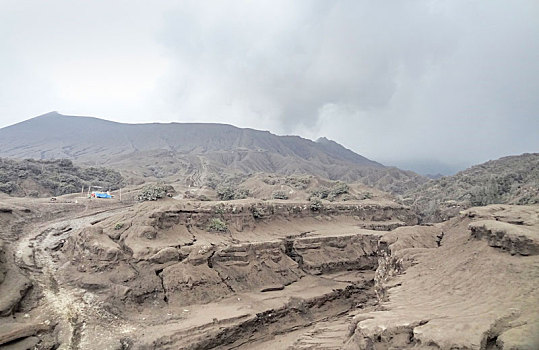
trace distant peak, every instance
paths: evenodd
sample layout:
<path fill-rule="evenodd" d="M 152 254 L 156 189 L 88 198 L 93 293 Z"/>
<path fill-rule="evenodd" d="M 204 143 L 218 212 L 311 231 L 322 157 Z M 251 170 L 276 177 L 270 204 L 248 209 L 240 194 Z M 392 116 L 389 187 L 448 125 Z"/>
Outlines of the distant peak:
<path fill-rule="evenodd" d="M 61 114 L 56 111 L 52 111 L 38 116 L 35 118 L 48 117 L 52 117 L 61 116 Z"/>
<path fill-rule="evenodd" d="M 334 141 L 327 139 L 329 138 L 323 137 L 321 137 L 316 140 L 317 143 L 334 143 Z"/>

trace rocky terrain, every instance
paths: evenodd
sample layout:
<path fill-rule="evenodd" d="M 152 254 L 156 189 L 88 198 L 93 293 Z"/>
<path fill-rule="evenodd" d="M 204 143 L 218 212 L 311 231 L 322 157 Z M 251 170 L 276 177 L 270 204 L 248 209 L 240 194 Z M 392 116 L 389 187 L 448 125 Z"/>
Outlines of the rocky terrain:
<path fill-rule="evenodd" d="M 78 199 L 72 194 L 52 203 L 44 199 L 2 198 L 2 232 L 0 344 L 7 348 L 70 349 L 368 349 L 410 348 L 527 349 L 537 348 L 538 312 L 536 307 L 539 259 L 539 208 L 535 206 L 490 206 L 471 209 L 444 223 L 420 227 L 414 210 L 383 197 L 341 202 L 322 201 L 322 207 L 312 207 L 309 201 L 245 199 L 221 202 L 171 198 L 146 202 Z"/>
<path fill-rule="evenodd" d="M 387 254 L 377 271 L 377 280 L 381 299 L 380 310 L 355 316 L 350 337 L 347 348 L 409 348 L 420 347 L 438 349 L 536 349 L 539 345 L 539 311 L 537 307 L 539 275 L 539 251 L 539 208 L 535 206 L 522 206 L 492 205 L 486 207 L 467 210 L 458 217 L 423 232 L 408 228 L 395 230 L 381 240 L 387 247 Z"/>
<path fill-rule="evenodd" d="M 382 231 L 369 230 L 364 227 L 384 229 L 418 222 L 415 213 L 393 202 L 367 200 L 360 203 L 328 204 L 314 211 L 305 201 L 297 203 L 240 201 L 216 203 L 169 200 L 128 205 L 117 200 L 106 201 L 88 200 L 84 204 L 69 197 L 60 197 L 55 203 L 35 198 L 30 205 L 22 199 L 10 198 L 4 200 L 3 242 L 9 244 L 4 252 L 3 267 L 15 275 L 20 284 L 2 283 L 3 316 L 0 339 L 3 345 L 15 340 L 14 346 L 31 342 L 42 348 L 52 348 L 58 345 L 74 348 L 199 348 L 217 347 L 244 341 L 243 329 L 247 327 L 257 334 L 260 323 L 272 324 L 283 318 L 291 329 L 312 324 L 315 320 L 339 317 L 362 301 L 369 305 L 368 295 L 374 295 L 372 278 L 377 262 L 377 243 Z M 252 341 L 261 340 L 278 333 L 282 330 L 276 326 L 266 334 L 254 335 Z M 214 220 L 224 222 L 224 229 L 212 227 Z"/>

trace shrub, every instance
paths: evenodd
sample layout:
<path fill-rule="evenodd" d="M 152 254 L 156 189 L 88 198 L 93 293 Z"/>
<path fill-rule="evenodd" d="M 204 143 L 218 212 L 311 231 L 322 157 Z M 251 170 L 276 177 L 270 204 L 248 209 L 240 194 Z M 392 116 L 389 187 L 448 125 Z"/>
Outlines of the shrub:
<path fill-rule="evenodd" d="M 216 191 L 217 191 L 217 195 L 219 199 L 225 201 L 229 200 L 233 200 L 235 195 L 234 190 L 232 187 L 226 186 L 219 186 Z"/>
<path fill-rule="evenodd" d="M 362 192 L 360 199 L 371 199 L 373 196 L 371 192 L 364 192 L 363 194 Z"/>
<path fill-rule="evenodd" d="M 205 186 L 206 186 L 210 188 L 215 190 L 218 186 L 218 179 L 212 176 L 211 176 L 206 179 Z"/>
<path fill-rule="evenodd" d="M 117 223 L 114 228 L 114 230 L 119 230 L 123 228 L 124 227 L 124 223 Z"/>
<path fill-rule="evenodd" d="M 219 186 L 217 189 L 217 195 L 220 200 L 225 201 L 237 199 L 243 199 L 248 197 L 249 191 L 245 189 L 240 189 L 230 186 Z"/>
<path fill-rule="evenodd" d="M 219 232 L 224 232 L 229 231 L 225 222 L 218 218 L 212 218 L 209 223 L 208 227 L 208 231 Z"/>
<path fill-rule="evenodd" d="M 262 181 L 267 184 L 269 185 L 273 185 L 277 184 L 277 180 L 273 178 L 267 177 L 268 178 L 263 178 Z"/>
<path fill-rule="evenodd" d="M 330 188 L 322 186 L 315 189 L 311 192 L 310 198 L 326 199 L 330 201 L 334 201 L 338 197 L 345 194 L 349 194 L 349 186 L 345 183 L 340 181 L 336 183 Z"/>
<path fill-rule="evenodd" d="M 310 183 L 312 178 L 308 177 L 300 177 L 290 176 L 285 179 L 285 184 L 297 189 L 306 189 Z"/>
<path fill-rule="evenodd" d="M 315 199 L 313 198 L 323 199 L 327 198 L 330 192 L 330 191 L 328 188 L 324 187 L 320 187 L 315 189 L 311 192 L 311 198 Z"/>
<path fill-rule="evenodd" d="M 215 213 L 216 214 L 221 215 L 225 213 L 225 209 L 224 206 L 216 206 L 214 211 Z"/>
<path fill-rule="evenodd" d="M 58 165 L 61 167 L 65 168 L 69 167 L 73 167 L 73 164 L 71 160 L 67 159 L 60 159 Z"/>
<path fill-rule="evenodd" d="M 234 199 L 244 199 L 248 197 L 249 193 L 250 192 L 246 189 L 237 189 L 235 190 Z"/>
<path fill-rule="evenodd" d="M 5 182 L 7 183 L 0 183 L 0 191 L 5 193 L 10 194 L 16 191 L 18 187 L 15 183 L 9 182 Z"/>
<path fill-rule="evenodd" d="M 251 207 L 251 209 L 250 209 L 254 218 L 257 219 L 261 219 L 264 215 L 264 210 L 261 208 L 255 207 Z"/>
<path fill-rule="evenodd" d="M 333 187 L 332 186 L 331 193 L 335 196 L 339 196 L 337 195 L 345 194 L 349 193 L 349 187 L 346 183 L 338 181 Z"/>
<path fill-rule="evenodd" d="M 310 201 L 310 210 L 315 211 L 319 211 L 322 207 L 322 203 L 320 199 L 316 198 L 312 198 Z"/>
<path fill-rule="evenodd" d="M 168 192 L 174 192 L 173 186 L 149 184 L 143 187 L 140 194 L 137 197 L 139 201 L 154 201 L 158 199 L 162 198 L 166 196 Z"/>
<path fill-rule="evenodd" d="M 284 191 L 274 191 L 272 194 L 272 198 L 275 199 L 287 200 L 289 198 L 286 192 Z"/>

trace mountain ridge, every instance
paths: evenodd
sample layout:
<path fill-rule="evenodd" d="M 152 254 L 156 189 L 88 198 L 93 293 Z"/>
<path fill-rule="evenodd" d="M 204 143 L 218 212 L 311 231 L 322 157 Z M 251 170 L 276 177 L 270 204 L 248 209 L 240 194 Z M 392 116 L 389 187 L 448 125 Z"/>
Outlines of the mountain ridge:
<path fill-rule="evenodd" d="M 21 152 L 16 151 L 17 147 L 17 137 L 31 136 L 33 140 L 25 140 L 28 144 L 24 149 L 23 155 L 41 159 L 58 158 L 57 154 L 51 157 L 46 151 L 38 154 L 29 154 L 28 148 L 44 139 L 57 138 L 69 138 L 69 134 L 76 133 L 76 143 L 86 142 L 97 137 L 94 135 L 101 135 L 100 144 L 106 143 L 105 138 L 111 138 L 119 133 L 132 145 L 131 150 L 135 151 L 146 151 L 158 149 L 168 149 L 174 151 L 192 151 L 186 145 L 202 146 L 207 150 L 227 150 L 252 146 L 270 146 L 268 138 L 282 141 L 266 149 L 288 153 L 294 153 L 287 149 L 283 149 L 290 144 L 296 142 L 294 146 L 298 146 L 298 141 L 304 143 L 298 152 L 303 152 L 303 156 L 307 156 L 305 147 L 313 147 L 320 150 L 329 151 L 324 148 L 330 148 L 332 156 L 374 166 L 382 165 L 363 157 L 333 141 L 323 142 L 317 142 L 294 135 L 276 135 L 269 132 L 248 128 L 240 128 L 232 125 L 219 123 L 139 123 L 133 124 L 116 122 L 94 117 L 80 116 L 67 116 L 53 111 L 0 129 L 0 144 L 2 148 L 1 155 L 19 157 Z M 140 133 L 139 129 L 145 128 L 146 132 L 160 133 L 160 142 L 149 143 L 139 139 Z M 82 154 L 72 154 L 65 150 L 65 157 L 75 159 L 81 158 Z M 100 128 L 107 128 L 100 130 L 93 130 L 96 134 L 87 133 L 88 128 Z M 182 136 L 181 143 L 174 140 L 172 136 Z M 71 146 L 69 141 L 65 141 L 64 150 Z M 258 137 L 258 142 L 253 142 L 252 136 Z M 221 136 L 216 137 L 215 132 L 221 132 Z M 340 155 L 339 151 L 346 155 Z M 28 130 L 38 128 L 39 130 Z"/>
<path fill-rule="evenodd" d="M 128 171 L 135 177 L 165 179 L 173 176 L 187 179 L 194 185 L 201 185 L 209 174 L 237 173 L 248 174 L 259 172 L 275 173 L 284 175 L 299 174 L 311 174 L 334 180 L 357 181 L 388 191 L 401 192 L 427 180 L 413 172 L 385 166 L 360 155 L 333 141 L 323 138 L 314 141 L 293 135 L 279 136 L 266 131 L 214 123 L 164 123 L 130 124 L 114 122 L 98 118 L 66 116 L 54 111 L 16 124 L 0 129 L 0 157 L 17 158 L 52 159 L 65 158 L 89 165 L 105 165 Z"/>

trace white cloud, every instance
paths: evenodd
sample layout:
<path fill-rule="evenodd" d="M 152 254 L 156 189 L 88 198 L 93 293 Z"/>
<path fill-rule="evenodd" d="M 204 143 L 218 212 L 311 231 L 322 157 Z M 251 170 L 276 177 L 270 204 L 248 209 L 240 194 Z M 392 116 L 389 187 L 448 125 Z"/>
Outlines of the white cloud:
<path fill-rule="evenodd" d="M 504 155 L 538 150 L 539 74 L 539 5 L 534 1 L 418 1 L 396 2 L 366 1 L 183 1 L 175 3 L 164 1 L 77 1 L 59 0 L 40 2 L 0 0 L 0 40 L 2 85 L 0 89 L 0 127 L 52 110 L 74 114 L 92 115 L 126 122 L 159 121 L 209 121 L 270 130 L 279 133 L 298 133 L 307 137 L 328 136 L 368 157 L 388 163 L 405 164 L 434 158 L 451 164 L 469 164 Z"/>

